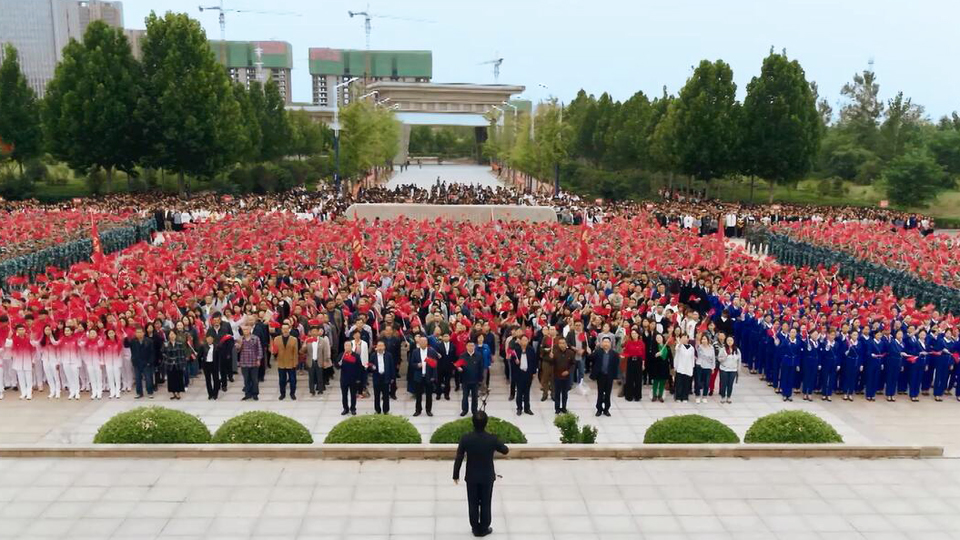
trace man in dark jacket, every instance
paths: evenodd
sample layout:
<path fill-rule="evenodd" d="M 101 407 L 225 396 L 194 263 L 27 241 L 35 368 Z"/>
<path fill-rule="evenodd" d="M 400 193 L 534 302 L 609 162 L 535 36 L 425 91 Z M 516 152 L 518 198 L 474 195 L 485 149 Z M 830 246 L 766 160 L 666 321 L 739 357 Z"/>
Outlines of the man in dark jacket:
<path fill-rule="evenodd" d="M 432 407 L 433 389 L 437 379 L 437 368 L 439 356 L 435 350 L 429 348 L 426 337 L 421 334 L 417 336 L 417 347 L 411 351 L 409 363 L 416 400 L 416 406 L 414 416 L 419 416 L 423 410 L 423 398 L 426 398 L 425 408 L 427 416 L 433 416 Z"/>
<path fill-rule="evenodd" d="M 530 389 L 534 375 L 536 375 L 539 363 L 536 350 L 526 335 L 522 335 L 517 343 L 511 343 L 512 355 L 512 370 L 513 376 L 516 381 L 516 397 L 517 415 L 526 414 L 533 415 L 530 405 Z"/>
<path fill-rule="evenodd" d="M 479 411 L 473 414 L 474 431 L 463 436 L 459 443 L 454 467 L 453 478 L 455 484 L 459 483 L 460 469 L 465 455 L 467 459 L 465 481 L 467 488 L 469 516 L 470 523 L 474 536 L 481 537 L 491 534 L 491 504 L 493 487 L 496 476 L 493 460 L 495 451 L 505 455 L 510 451 L 495 435 L 485 432 L 488 419 L 485 412 Z"/>
<path fill-rule="evenodd" d="M 390 390 L 391 384 L 395 378 L 395 371 L 396 365 L 391 353 L 387 352 L 385 341 L 379 340 L 376 345 L 374 353 L 370 355 L 368 366 L 373 375 L 373 391 L 375 412 L 378 414 L 389 414 L 390 408 Z"/>
<path fill-rule="evenodd" d="M 566 407 L 570 385 L 570 371 L 574 367 L 575 359 L 575 355 L 574 351 L 568 344 L 566 340 L 560 339 L 556 341 L 552 353 L 553 360 L 554 394 L 555 414 L 568 412 Z"/>
<path fill-rule="evenodd" d="M 266 323 L 267 315 L 265 311 L 260 311 L 252 330 L 252 334 L 258 337 L 263 350 L 262 355 L 263 361 L 261 361 L 258 373 L 258 378 L 259 382 L 264 382 L 266 370 L 270 367 L 269 357 L 270 358 L 268 349 L 270 341 L 270 336 L 269 329 Z"/>
<path fill-rule="evenodd" d="M 125 346 L 131 350 L 131 362 L 134 368 L 134 372 L 136 395 L 136 399 L 140 399 L 144 396 L 143 387 L 145 382 L 147 394 L 152 400 L 154 391 L 153 383 L 155 366 L 156 366 L 155 349 L 153 341 L 145 338 L 145 333 L 143 328 L 138 327 L 135 332 L 135 338 L 126 338 L 124 341 Z"/>
<path fill-rule="evenodd" d="M 460 416 L 465 416 L 468 411 L 468 399 L 470 402 L 470 411 L 475 414 L 477 413 L 479 387 L 482 381 L 484 370 L 483 356 L 476 349 L 476 344 L 470 340 L 466 345 L 466 350 L 456 363 L 457 372 L 461 375 L 462 389 L 462 407 Z"/>
<path fill-rule="evenodd" d="M 604 337 L 600 343 L 600 347 L 594 352 L 592 360 L 592 375 L 597 380 L 598 392 L 596 407 L 596 416 L 610 416 L 610 398 L 613 382 L 618 378 L 620 359 L 618 353 L 612 350 L 612 343 L 610 337 Z"/>
<path fill-rule="evenodd" d="M 220 312 L 214 312 L 211 317 L 211 322 L 210 326 L 207 330 L 206 335 L 214 337 L 213 342 L 215 348 L 214 357 L 219 369 L 221 391 L 226 392 L 228 379 L 232 382 L 232 355 L 234 347 L 233 332 L 231 325 L 227 322 L 222 320 L 222 316 Z"/>

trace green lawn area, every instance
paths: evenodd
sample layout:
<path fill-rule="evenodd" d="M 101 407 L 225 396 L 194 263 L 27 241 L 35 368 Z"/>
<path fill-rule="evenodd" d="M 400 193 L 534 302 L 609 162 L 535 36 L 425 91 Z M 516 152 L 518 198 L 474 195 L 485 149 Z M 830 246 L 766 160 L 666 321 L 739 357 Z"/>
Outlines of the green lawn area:
<path fill-rule="evenodd" d="M 848 182 L 844 183 L 845 194 L 841 196 L 822 195 L 818 191 L 819 180 L 811 179 L 799 182 L 796 188 L 790 188 L 783 186 L 775 186 L 773 202 L 800 204 L 871 206 L 878 205 L 880 201 L 887 197 L 873 185 L 859 185 Z M 949 221 L 960 220 L 960 190 L 956 190 L 941 192 L 938 198 L 925 207 L 908 207 L 903 210 L 914 211 Z M 714 182 L 710 187 L 710 194 L 723 200 L 734 201 L 750 201 L 750 182 L 746 179 L 741 180 L 723 179 Z M 761 180 L 756 181 L 753 200 L 758 203 L 766 203 L 769 199 L 769 188 L 767 183 Z"/>

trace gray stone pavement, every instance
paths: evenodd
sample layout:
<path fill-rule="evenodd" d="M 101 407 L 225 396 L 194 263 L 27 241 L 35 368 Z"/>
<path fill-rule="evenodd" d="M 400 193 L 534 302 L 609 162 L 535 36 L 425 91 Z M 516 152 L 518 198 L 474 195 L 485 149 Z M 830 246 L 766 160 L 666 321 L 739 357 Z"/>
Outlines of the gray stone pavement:
<path fill-rule="evenodd" d="M 859 396 L 853 404 L 839 400 L 804 402 L 798 397 L 791 403 L 786 403 L 754 375 L 742 371 L 734 390 L 734 403 L 721 405 L 715 396 L 706 404 L 674 403 L 668 393 L 663 404 L 649 402 L 649 386 L 644 387 L 645 400 L 637 403 L 614 397 L 611 417 L 594 417 L 596 390 L 589 386 L 586 396 L 572 390 L 568 408 L 586 422 L 600 427 L 599 443 L 640 443 L 649 424 L 665 416 L 696 413 L 715 418 L 731 426 L 741 437 L 758 417 L 784 409 L 807 410 L 820 416 L 836 427 L 849 444 L 869 444 L 943 445 L 947 455 L 960 456 L 960 404 L 950 396 L 939 404 L 927 396 L 917 404 L 903 398 L 894 403 L 879 402 L 868 403 Z M 33 401 L 18 401 L 16 392 L 8 391 L 0 406 L 0 443 L 35 443 L 54 444 L 91 443 L 97 428 L 115 414 L 142 405 L 157 405 L 179 409 L 198 416 L 213 430 L 229 418 L 250 410 L 267 410 L 290 416 L 304 424 L 319 443 L 334 425 L 342 420 L 338 382 L 321 396 L 312 397 L 304 390 L 306 379 L 301 371 L 298 401 L 279 401 L 276 372 L 271 370 L 261 388 L 260 401 L 241 402 L 240 377 L 218 401 L 207 401 L 202 378 L 194 380 L 181 401 L 170 401 L 164 389 L 155 400 L 136 400 L 128 393 L 118 400 L 91 401 L 85 393 L 81 401 L 47 400 L 45 391 L 35 392 Z M 559 433 L 553 425 L 553 405 L 551 401 L 541 402 L 539 386 L 535 383 L 531 393 L 534 415 L 515 416 L 515 403 L 507 400 L 509 389 L 499 367 L 495 366 L 487 408 L 487 413 L 513 421 L 523 430 L 531 443 L 559 443 Z M 409 417 L 427 442 L 431 433 L 443 423 L 459 418 L 459 395 L 451 392 L 451 401 L 434 402 L 434 417 L 421 416 L 413 419 L 414 399 L 401 390 L 399 401 L 393 402 L 391 412 Z M 358 414 L 373 413 L 372 399 L 358 401 Z"/>
<path fill-rule="evenodd" d="M 429 188 L 435 185 L 438 175 L 443 183 L 452 183 L 469 184 L 490 187 L 497 187 L 502 185 L 495 175 L 490 172 L 490 168 L 486 166 L 457 164 L 437 165 L 424 165 L 419 169 L 414 162 L 405 172 L 397 172 L 389 181 L 386 186 L 389 190 L 399 186 L 413 184 L 423 188 Z"/>
<path fill-rule="evenodd" d="M 714 459 L 706 460 L 606 461 L 506 461 L 498 464 L 499 479 L 493 496 L 493 538 L 524 540 L 829 540 L 940 540 L 960 537 L 960 459 L 858 461 L 854 460 Z M 0 460 L 0 538 L 85 540 L 114 538 L 239 539 L 458 540 L 470 538 L 463 487 L 451 483 L 451 462 L 423 461 L 196 460 L 44 459 Z"/>

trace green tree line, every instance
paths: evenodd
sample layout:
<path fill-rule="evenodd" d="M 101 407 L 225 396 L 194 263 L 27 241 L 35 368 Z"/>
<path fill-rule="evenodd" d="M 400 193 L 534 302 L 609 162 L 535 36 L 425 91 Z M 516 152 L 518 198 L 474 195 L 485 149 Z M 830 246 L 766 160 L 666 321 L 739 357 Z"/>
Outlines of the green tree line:
<path fill-rule="evenodd" d="M 91 180 L 102 176 L 111 184 L 116 171 L 124 172 L 129 182 L 145 171 L 168 173 L 176 177 L 179 190 L 185 190 L 187 178 L 222 181 L 228 190 L 282 189 L 303 183 L 308 175 L 331 175 L 333 133 L 302 111 L 288 112 L 275 81 L 252 81 L 246 86 L 231 81 L 224 67 L 217 62 L 200 23 L 184 14 L 167 13 L 161 17 L 152 12 L 147 18 L 141 60 L 135 59 L 123 32 L 98 21 L 88 26 L 82 41 L 70 40 L 41 101 L 37 99 L 20 69 L 17 50 L 6 44 L 0 72 L 0 137 L 4 151 L 0 159 L 18 164 L 20 175 L 6 174 L 3 184 L 30 185 L 29 164 L 46 155 Z M 399 145 L 399 125 L 390 113 L 358 102 L 342 109 L 343 136 L 341 163 L 342 176 L 349 179 L 390 160 Z M 310 171 L 289 162 L 292 157 L 313 158 Z M 275 176 L 260 183 L 265 171 Z"/>
<path fill-rule="evenodd" d="M 801 65 L 784 52 L 769 52 L 756 76 L 748 83 L 743 101 L 737 100 L 732 68 L 722 60 L 702 60 L 676 96 L 666 92 L 652 98 L 640 91 L 621 103 L 605 93 L 598 98 L 581 90 L 571 102 L 561 106 L 556 100 L 539 104 L 533 118 L 525 116 L 514 122 L 512 115 L 491 115 L 490 136 L 484 146 L 484 155 L 544 181 L 553 180 L 558 170 L 563 187 L 589 195 L 615 198 L 650 196 L 654 177 L 667 185 L 682 185 L 682 180 L 706 182 L 732 177 L 767 180 L 772 198 L 774 185 L 795 186 L 802 178 L 820 178 L 827 186 L 852 182 L 877 185 L 896 205 L 920 204 L 935 197 L 941 190 L 954 188 L 960 171 L 960 118 L 956 113 L 935 123 L 926 117 L 922 108 L 900 93 L 886 102 L 880 100 L 876 74 L 869 70 L 859 73 L 842 89 L 843 103 L 835 120 L 831 105 L 819 97 L 816 82 L 809 81 Z"/>

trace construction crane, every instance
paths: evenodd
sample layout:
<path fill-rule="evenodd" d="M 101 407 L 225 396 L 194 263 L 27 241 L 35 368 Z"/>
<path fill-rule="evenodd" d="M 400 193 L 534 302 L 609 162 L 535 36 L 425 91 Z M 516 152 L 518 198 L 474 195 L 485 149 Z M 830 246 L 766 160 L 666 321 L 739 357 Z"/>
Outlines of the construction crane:
<path fill-rule="evenodd" d="M 348 11 L 349 18 L 360 17 L 364 17 L 364 24 L 366 43 L 366 49 L 370 51 L 371 19 L 373 18 L 397 20 L 412 22 L 433 23 L 436 21 L 390 16 L 370 13 L 369 3 L 365 11 Z"/>
<path fill-rule="evenodd" d="M 495 59 L 484 62 L 479 63 L 478 65 L 486 65 L 493 64 L 493 71 L 495 83 L 498 83 L 500 70 L 500 67 L 504 60 L 505 59 L 501 57 Z"/>
<path fill-rule="evenodd" d="M 225 27 L 226 23 L 225 16 L 225 12 L 240 13 L 245 13 L 271 15 L 286 15 L 299 16 L 300 14 L 296 12 L 284 11 L 266 11 L 225 8 L 223 0 L 220 0 L 218 5 L 212 6 L 198 6 L 199 12 L 208 11 L 219 11 L 220 43 L 220 61 L 226 64 L 225 41 Z"/>

